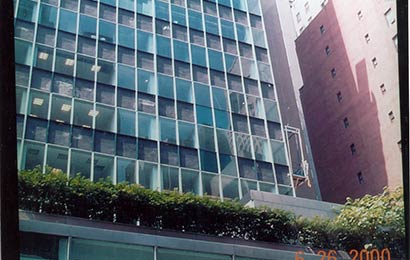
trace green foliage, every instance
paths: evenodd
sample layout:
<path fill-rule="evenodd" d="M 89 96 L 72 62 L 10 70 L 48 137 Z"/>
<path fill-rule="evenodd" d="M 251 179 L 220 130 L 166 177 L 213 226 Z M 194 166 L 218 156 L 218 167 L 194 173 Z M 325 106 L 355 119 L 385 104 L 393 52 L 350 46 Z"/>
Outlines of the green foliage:
<path fill-rule="evenodd" d="M 374 196 L 367 195 L 362 198 L 354 200 L 348 198 L 346 203 L 341 209 L 335 220 L 326 220 L 318 218 L 312 220 L 300 218 L 297 221 L 299 233 L 299 241 L 303 244 L 316 248 L 349 249 L 347 250 L 355 249 L 359 250 L 376 248 L 380 249 L 385 248 L 389 248 L 393 256 L 400 257 L 404 256 L 405 252 L 405 234 L 404 213 L 403 190 L 400 188 L 392 192 L 385 189 L 383 194 Z"/>
<path fill-rule="evenodd" d="M 191 194 L 180 194 L 176 192 L 158 192 L 146 189 L 136 184 L 122 183 L 114 186 L 109 180 L 93 182 L 79 175 L 72 178 L 58 170 L 47 168 L 44 175 L 40 168 L 32 170 L 20 172 L 18 185 L 20 209 L 44 213 L 64 215 L 129 224 L 140 225 L 157 229 L 167 229 L 229 237 L 280 243 L 304 245 L 315 248 L 348 250 L 352 249 L 389 248 L 394 256 L 402 256 L 404 252 L 404 216 L 403 191 L 399 189 L 390 193 L 386 190 L 383 194 L 376 196 L 368 196 L 355 200 L 348 199 L 336 218 L 332 220 L 318 218 L 310 219 L 296 216 L 292 213 L 276 209 L 260 208 L 256 209 L 245 207 L 235 200 L 222 202 L 209 197 L 201 197 Z"/>

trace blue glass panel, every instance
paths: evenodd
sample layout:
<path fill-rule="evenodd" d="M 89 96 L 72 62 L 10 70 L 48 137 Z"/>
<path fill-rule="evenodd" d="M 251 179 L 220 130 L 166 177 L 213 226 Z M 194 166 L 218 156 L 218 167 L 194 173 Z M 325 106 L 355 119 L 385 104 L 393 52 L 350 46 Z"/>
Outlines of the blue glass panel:
<path fill-rule="evenodd" d="M 224 69 L 222 57 L 222 53 L 220 52 L 208 49 L 209 63 L 211 68 L 216 70 L 223 71 L 224 71 Z"/>
<path fill-rule="evenodd" d="M 77 17 L 76 13 L 71 12 L 66 10 L 61 9 L 60 11 L 59 22 L 59 30 L 60 30 L 72 33 L 76 33 L 77 23 Z"/>
<path fill-rule="evenodd" d="M 161 165 L 160 169 L 161 177 L 161 189 L 163 190 L 174 191 L 178 191 L 179 189 L 179 177 L 178 168 L 172 167 L 168 167 Z M 174 165 L 173 158 L 174 154 L 171 152 L 167 152 L 169 153 L 163 152 L 161 145 L 161 163 L 169 164 Z M 171 157 L 171 159 L 167 159 L 167 154 L 170 154 L 168 157 Z"/>
<path fill-rule="evenodd" d="M 78 55 L 77 58 L 77 62 L 76 73 L 77 77 L 84 78 L 82 79 L 94 80 L 94 75 L 95 71 L 97 68 L 94 63 L 95 63 L 95 60 L 94 59 L 83 56 Z M 91 69 L 95 68 L 94 69 L 94 70 Z"/>
<path fill-rule="evenodd" d="M 246 42 L 247 43 L 252 44 L 252 40 L 250 28 L 237 23 L 236 25 L 237 29 L 237 33 L 238 41 Z"/>
<path fill-rule="evenodd" d="M 227 110 L 228 108 L 226 95 L 226 91 L 222 89 L 213 87 L 212 89 L 213 99 L 213 104 L 214 108 L 218 109 Z"/>
<path fill-rule="evenodd" d="M 118 86 L 133 90 L 135 89 L 135 70 L 134 68 L 118 64 Z"/>
<path fill-rule="evenodd" d="M 52 27 L 55 28 L 57 19 L 56 20 L 57 14 L 57 9 L 54 7 L 47 5 L 42 4 L 40 7 L 39 18 L 39 24 Z"/>
<path fill-rule="evenodd" d="M 234 178 L 222 177 L 221 179 L 221 183 L 222 187 L 223 197 L 225 197 L 233 199 L 237 199 L 239 198 L 238 179 Z"/>
<path fill-rule="evenodd" d="M 117 2 L 119 2 L 118 4 L 120 8 L 122 8 L 132 11 L 134 10 L 134 6 L 135 0 L 120 0 Z M 115 4 L 115 0 L 103 0 L 105 1 L 114 2 Z"/>
<path fill-rule="evenodd" d="M 173 41 L 174 47 L 174 58 L 177 60 L 188 62 L 189 62 L 189 52 L 188 45 L 187 43 L 176 40 Z"/>
<path fill-rule="evenodd" d="M 219 176 L 214 174 L 212 174 L 202 173 L 202 183 L 203 195 L 206 196 L 210 196 L 214 198 L 220 198 L 219 181 Z M 212 258 L 208 255 L 203 255 L 202 257 L 198 257 L 202 255 L 201 254 L 195 253 L 195 259 L 198 260 L 211 260 L 209 259 L 216 260 L 222 260 L 229 259 L 224 255 L 220 255 L 212 257 Z M 190 259 L 192 258 L 187 258 Z"/>
<path fill-rule="evenodd" d="M 222 36 L 228 38 L 235 40 L 234 25 L 232 22 L 228 21 L 222 19 L 221 22 Z"/>
<path fill-rule="evenodd" d="M 197 105 L 196 108 L 197 123 L 200 124 L 206 125 L 213 126 L 213 122 L 211 109 L 207 107 Z"/>
<path fill-rule="evenodd" d="M 238 164 L 239 172 L 240 176 L 245 178 L 257 180 L 257 170 L 254 161 L 252 160 L 242 158 L 238 158 Z"/>
<path fill-rule="evenodd" d="M 148 163 L 144 162 L 139 162 L 139 178 L 138 183 L 142 186 L 148 189 L 157 190 L 159 190 L 158 169 L 157 165 L 155 164 Z M 154 259 L 153 254 L 152 250 L 151 252 L 152 258 L 148 255 L 142 255 L 142 259 L 152 260 Z M 153 158 L 149 158 L 145 160 L 147 160 L 156 162 L 157 160 Z M 134 258 L 135 254 L 133 254 Z"/>
<path fill-rule="evenodd" d="M 210 107 L 211 106 L 210 97 L 209 87 L 205 85 L 195 83 L 195 94 L 196 104 L 197 104 Z"/>
<path fill-rule="evenodd" d="M 181 7 L 175 5 L 171 5 L 172 15 L 172 19 L 173 23 L 174 23 L 181 25 L 185 25 L 186 27 L 186 20 L 185 9 Z"/>
<path fill-rule="evenodd" d="M 274 182 L 273 170 L 272 169 L 272 165 L 273 164 L 264 162 L 256 161 L 255 165 L 257 169 L 257 171 L 258 179 L 263 181 Z M 286 174 L 288 173 L 287 171 Z"/>
<path fill-rule="evenodd" d="M 247 158 L 252 159 L 252 155 L 251 142 L 250 136 L 245 134 L 235 133 L 235 138 L 237 151 L 237 155 L 243 157 Z"/>
<path fill-rule="evenodd" d="M 116 84 L 116 68 L 114 63 L 98 60 L 98 66 L 96 66 L 94 70 L 97 71 L 97 81 L 103 83 L 110 85 L 112 85 Z"/>
<path fill-rule="evenodd" d="M 155 140 L 157 139 L 157 134 L 158 130 L 156 122 L 156 117 L 154 116 L 149 115 L 141 113 L 138 113 L 138 136 L 144 138 Z"/>
<path fill-rule="evenodd" d="M 238 56 L 228 55 L 230 54 L 225 53 L 226 71 L 230 73 L 232 73 L 237 75 L 241 75 L 240 64 Z"/>
<path fill-rule="evenodd" d="M 150 33 L 137 30 L 137 49 L 140 50 L 145 51 L 150 53 L 154 53 L 154 48 L 153 35 Z"/>
<path fill-rule="evenodd" d="M 233 136 L 233 132 L 231 131 L 227 131 L 219 129 L 217 129 L 217 134 L 218 150 L 220 154 L 234 155 L 235 154 L 234 149 Z"/>
<path fill-rule="evenodd" d="M 19 64 L 31 65 L 32 63 L 32 44 L 28 42 L 25 41 L 15 40 L 15 62 Z"/>
<path fill-rule="evenodd" d="M 47 140 L 47 126 L 48 124 L 46 120 L 45 120 L 30 117 L 27 119 L 26 134 L 26 138 L 29 139 L 44 142 L 48 141 Z"/>
<path fill-rule="evenodd" d="M 195 45 L 191 45 L 191 49 L 192 61 L 193 64 L 202 66 L 206 67 L 206 52 L 205 48 Z"/>
<path fill-rule="evenodd" d="M 122 156 L 130 158 L 136 158 L 137 156 L 137 147 L 136 138 L 132 137 L 126 136 L 117 135 L 117 143 L 116 147 L 117 153 L 115 154 Z"/>
<path fill-rule="evenodd" d="M 174 120 L 164 118 L 160 118 L 160 140 L 164 142 L 177 144 L 176 143 L 176 121 Z"/>
<path fill-rule="evenodd" d="M 219 35 L 219 31 L 218 20 L 217 18 L 213 16 L 205 15 L 205 24 L 206 32 L 214 34 Z"/>
<path fill-rule="evenodd" d="M 202 14 L 199 12 L 197 12 L 192 10 L 188 10 L 189 18 L 189 27 L 194 28 L 198 30 L 203 31 L 203 27 Z"/>
<path fill-rule="evenodd" d="M 174 99 L 173 78 L 167 76 L 158 74 L 157 77 L 158 95 L 164 97 L 168 97 Z"/>
<path fill-rule="evenodd" d="M 194 171 L 185 170 L 181 170 L 181 176 L 182 188 L 182 192 L 187 193 L 199 194 L 200 191 L 199 186 L 200 188 L 199 176 L 198 172 Z"/>
<path fill-rule="evenodd" d="M 210 172 L 214 172 L 217 173 L 218 171 L 216 154 L 217 153 L 205 151 L 204 150 L 200 150 L 200 156 L 201 166 L 201 170 Z"/>
<path fill-rule="evenodd" d="M 242 195 L 244 196 L 249 193 L 250 190 L 257 190 L 257 183 L 254 181 L 245 180 L 241 179 L 241 185 Z M 255 259 L 239 258 L 239 257 L 235 259 L 242 260 L 257 260 Z M 262 192 L 262 188 L 261 186 L 261 190 Z M 262 187 L 262 182 L 261 185 Z"/>
<path fill-rule="evenodd" d="M 231 1 L 232 0 L 218 0 L 218 3 L 226 6 L 231 7 L 232 6 Z"/>
<path fill-rule="evenodd" d="M 134 183 L 136 182 L 135 167 L 135 161 L 131 160 L 127 160 L 118 158 L 117 163 L 117 183 L 125 182 L 130 183 Z"/>
<path fill-rule="evenodd" d="M 157 44 L 156 48 L 157 50 L 157 54 L 162 56 L 172 58 L 171 49 L 171 43 L 169 38 L 156 35 Z"/>
<path fill-rule="evenodd" d="M 178 100 L 187 102 L 192 103 L 192 85 L 190 81 L 182 80 L 180 79 L 176 79 L 176 84 L 177 98 Z"/>
<path fill-rule="evenodd" d="M 248 8 L 249 12 L 257 15 L 261 15 L 260 5 L 259 4 L 259 0 L 249 0 L 247 1 L 248 5 Z"/>
<path fill-rule="evenodd" d="M 198 156 L 197 150 L 180 146 L 179 149 L 180 162 L 180 166 L 183 167 L 194 169 L 199 169 Z"/>
<path fill-rule="evenodd" d="M 254 42 L 255 45 L 257 46 L 266 48 L 266 44 L 264 31 L 262 30 L 255 29 L 253 28 L 252 30 Z"/>
<path fill-rule="evenodd" d="M 34 55 L 34 63 L 33 65 L 38 68 L 41 68 L 46 70 L 51 71 L 52 67 L 53 59 L 53 50 L 50 48 L 45 47 L 41 45 L 36 45 Z"/>
<path fill-rule="evenodd" d="M 265 82 L 272 83 L 273 83 L 272 75 L 271 73 L 271 69 L 270 65 L 265 63 L 259 62 L 258 61 L 258 66 L 259 76 L 260 80 Z"/>
<path fill-rule="evenodd" d="M 135 136 L 135 112 L 130 111 L 121 109 L 118 109 L 118 121 L 117 128 L 118 126 L 117 132 L 121 134 L 133 136 Z"/>
<path fill-rule="evenodd" d="M 106 132 L 95 131 L 94 140 L 94 151 L 110 154 L 115 154 L 115 134 L 110 133 Z"/>
<path fill-rule="evenodd" d="M 136 246 L 127 244 L 122 244 L 99 241 L 91 240 L 85 240 L 74 238 L 70 245 L 70 259 L 81 259 L 96 260 L 94 259 L 102 260 L 106 259 L 137 260 L 141 259 L 148 260 L 154 260 L 154 255 L 153 248 L 151 247 Z M 146 173 L 148 167 L 142 168 L 140 164 L 140 172 Z M 148 182 L 143 184 L 150 185 L 150 178 L 147 178 Z M 144 186 L 147 188 L 152 188 L 149 186 Z M 140 176 L 140 180 L 142 180 L 142 176 Z M 147 164 L 144 166 L 148 166 Z"/>
<path fill-rule="evenodd" d="M 70 146 L 70 142 L 71 138 L 70 133 L 70 126 L 65 124 L 57 123 L 50 121 L 48 136 L 48 142 L 65 146 Z"/>
<path fill-rule="evenodd" d="M 85 15 L 80 15 L 79 30 L 79 34 L 81 35 L 95 39 L 96 37 L 96 19 Z"/>
<path fill-rule="evenodd" d="M 286 154 L 284 144 L 283 142 L 279 142 L 271 140 L 272 153 L 274 162 L 280 164 L 287 165 Z"/>
<path fill-rule="evenodd" d="M 278 111 L 277 104 L 276 102 L 265 99 L 264 100 L 266 115 L 267 120 L 273 121 L 276 122 L 280 122 L 279 112 Z"/>
<path fill-rule="evenodd" d="M 73 150 L 71 152 L 70 174 L 72 177 L 79 173 L 86 178 L 90 179 L 91 173 L 91 166 L 90 168 L 91 162 L 91 153 Z"/>
<path fill-rule="evenodd" d="M 153 4 L 152 0 L 138 0 L 137 3 L 137 12 L 140 13 L 151 16 L 153 15 Z"/>
<path fill-rule="evenodd" d="M 163 2 L 158 0 L 156 0 L 155 3 L 155 5 L 156 17 L 164 20 L 169 21 L 169 4 Z"/>
<path fill-rule="evenodd" d="M 118 37 L 119 45 L 120 45 L 134 49 L 135 49 L 134 32 L 135 32 L 134 30 L 124 26 L 118 25 Z"/>
<path fill-rule="evenodd" d="M 93 147 L 93 132 L 90 128 L 73 127 L 72 131 L 72 135 L 71 146 L 73 147 L 82 149 L 87 150 L 91 150 L 91 147 Z"/>
<path fill-rule="evenodd" d="M 112 43 L 115 43 L 116 41 L 116 35 L 115 24 L 100 20 L 99 25 L 99 38 L 100 40 Z"/>
<path fill-rule="evenodd" d="M 237 176 L 238 171 L 237 168 L 235 157 L 230 155 L 220 154 L 219 153 L 219 158 L 221 170 L 221 173 L 226 175 Z"/>
<path fill-rule="evenodd" d="M 138 69 L 140 70 L 137 71 L 138 77 L 138 83 L 137 87 L 138 91 L 139 91 L 152 94 L 156 94 L 156 89 L 154 73 L 146 71 Z"/>
<path fill-rule="evenodd" d="M 242 11 L 247 11 L 247 7 L 246 0 L 234 0 L 233 2 L 233 6 L 235 9 L 244 10 Z"/>
<path fill-rule="evenodd" d="M 198 130 L 199 144 L 201 149 L 205 149 L 211 151 L 215 151 L 215 150 L 214 129 L 212 128 L 199 125 L 198 126 Z"/>
<path fill-rule="evenodd" d="M 100 0 L 101 3 L 104 3 L 112 6 L 116 6 L 116 0 Z M 124 5 L 121 3 L 125 2 L 123 3 L 133 2 L 133 0 L 121 0 L 123 1 L 118 1 L 120 2 L 119 5 L 119 6 L 125 8 L 121 5 Z"/>
<path fill-rule="evenodd" d="M 17 18 L 28 21 L 33 22 L 37 21 L 36 20 L 37 9 L 37 5 L 36 1 L 26 0 L 20 0 L 19 3 L 18 9 Z"/>
<path fill-rule="evenodd" d="M 224 110 L 219 110 L 215 109 L 214 111 L 216 124 L 216 127 L 219 128 L 227 129 L 231 129 L 231 125 L 230 121 L 229 112 L 223 111 Z"/>
<path fill-rule="evenodd" d="M 255 154 L 255 158 L 258 160 L 271 162 L 272 161 L 271 157 L 272 158 L 269 152 L 268 142 L 267 139 L 253 137 L 253 142 Z"/>
<path fill-rule="evenodd" d="M 195 148 L 197 147 L 196 136 L 195 125 L 193 124 L 183 122 L 179 121 L 178 124 L 179 140 L 179 144 L 183 146 L 191 147 Z"/>

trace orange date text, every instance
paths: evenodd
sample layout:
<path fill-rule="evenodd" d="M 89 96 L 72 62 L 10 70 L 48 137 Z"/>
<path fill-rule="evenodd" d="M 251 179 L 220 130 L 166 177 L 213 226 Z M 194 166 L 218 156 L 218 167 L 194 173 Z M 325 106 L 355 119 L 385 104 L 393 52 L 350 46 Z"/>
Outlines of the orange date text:
<path fill-rule="evenodd" d="M 388 248 L 385 248 L 381 250 L 377 249 L 369 249 L 371 250 L 363 249 L 359 251 L 360 250 L 353 249 L 349 251 L 349 254 L 352 260 L 389 260 L 391 259 L 390 252 Z M 329 250 L 327 251 L 323 250 L 319 250 L 316 254 L 316 255 L 321 256 L 320 260 L 337 260 L 337 254 L 336 250 Z M 298 251 L 295 255 L 295 260 L 304 260 L 304 252 L 302 251 Z"/>

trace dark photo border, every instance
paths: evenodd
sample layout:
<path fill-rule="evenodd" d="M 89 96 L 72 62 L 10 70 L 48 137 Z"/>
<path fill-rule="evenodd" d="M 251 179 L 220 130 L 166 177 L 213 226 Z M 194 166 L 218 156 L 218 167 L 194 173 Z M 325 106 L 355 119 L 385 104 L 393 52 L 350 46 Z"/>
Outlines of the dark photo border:
<path fill-rule="evenodd" d="M 18 214 L 17 181 L 16 115 L 14 50 L 13 15 L 13 0 L 0 0 L 0 107 L 0 222 L 0 260 L 15 260 L 19 259 L 19 237 Z M 403 183 L 404 189 L 405 211 L 407 254 L 407 259 L 410 259 L 409 255 L 410 247 L 409 227 L 410 223 L 409 198 L 409 100 L 409 90 L 408 33 L 408 0 L 397 0 L 398 37 L 399 61 L 400 97 L 402 144 L 403 168 Z"/>

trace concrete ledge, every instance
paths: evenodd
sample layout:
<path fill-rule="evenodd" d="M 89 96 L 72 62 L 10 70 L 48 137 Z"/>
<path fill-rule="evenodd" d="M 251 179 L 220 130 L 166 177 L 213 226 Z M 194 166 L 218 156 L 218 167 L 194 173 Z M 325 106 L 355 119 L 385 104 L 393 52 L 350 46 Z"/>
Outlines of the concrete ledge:
<path fill-rule="evenodd" d="M 340 209 L 342 205 L 338 204 L 314 200 L 289 196 L 274 194 L 268 192 L 264 192 L 252 190 L 242 198 L 241 203 L 242 203 L 250 207 L 260 207 L 262 206 L 290 211 L 294 213 L 298 216 L 303 216 L 308 218 L 312 218 L 316 216 L 327 218 L 332 218 L 336 217 L 337 213 Z"/>
<path fill-rule="evenodd" d="M 162 231 L 143 228 L 130 225 L 125 225 L 103 222 L 71 217 L 40 214 L 30 212 L 20 211 L 20 231 L 62 236 L 101 241 L 129 244 L 149 246 L 193 251 L 197 252 L 212 253 L 262 259 L 295 259 L 295 255 L 297 251 L 301 251 L 305 252 L 303 257 L 307 260 L 312 260 L 321 259 L 321 256 L 315 255 L 311 249 L 307 247 L 285 245 L 220 237 L 169 231 Z"/>

